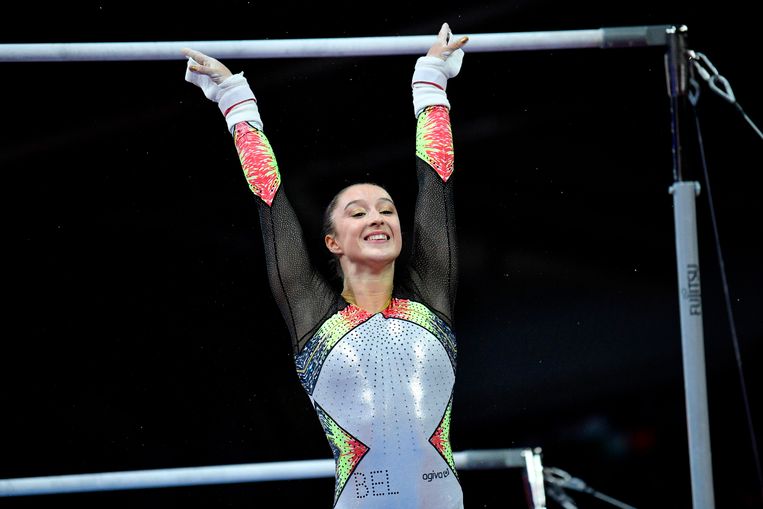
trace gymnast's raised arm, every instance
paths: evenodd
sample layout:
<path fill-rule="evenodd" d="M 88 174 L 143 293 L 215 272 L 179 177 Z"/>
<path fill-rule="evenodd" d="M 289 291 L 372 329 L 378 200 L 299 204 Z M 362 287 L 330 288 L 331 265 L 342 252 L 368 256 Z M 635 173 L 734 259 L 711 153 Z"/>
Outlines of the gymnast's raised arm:
<path fill-rule="evenodd" d="M 284 192 L 276 159 L 269 141 L 265 135 L 256 99 L 243 73 L 234 74 L 223 64 L 217 60 L 192 49 L 184 49 L 183 53 L 188 57 L 186 80 L 200 87 L 207 98 L 217 103 L 232 136 L 247 183 L 257 198 L 259 215 L 270 287 L 291 335 L 292 344 L 295 352 L 314 331 L 310 329 L 327 314 L 333 301 L 333 294 L 328 284 L 311 263 L 298 219 Z"/>
<path fill-rule="evenodd" d="M 447 23 L 444 22 L 435 41 L 425 56 L 416 61 L 411 83 L 414 111 L 417 120 L 416 137 L 416 167 L 418 187 L 414 220 L 413 245 L 409 279 L 417 294 L 442 318 L 452 327 L 458 276 L 457 271 L 458 265 L 454 205 L 454 185 L 453 181 L 454 163 L 453 139 L 450 118 L 450 103 L 446 93 L 447 81 L 459 74 L 464 54 L 462 48 L 468 41 L 468 37 L 454 38 Z"/>

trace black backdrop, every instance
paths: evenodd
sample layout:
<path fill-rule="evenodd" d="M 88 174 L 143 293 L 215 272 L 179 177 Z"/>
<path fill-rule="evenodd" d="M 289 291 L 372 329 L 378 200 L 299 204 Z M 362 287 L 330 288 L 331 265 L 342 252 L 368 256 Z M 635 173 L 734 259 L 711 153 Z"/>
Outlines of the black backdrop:
<path fill-rule="evenodd" d="M 267 289 L 254 200 L 245 185 L 220 112 L 183 78 L 185 63 L 177 62 L 3 63 L 4 114 L 0 142 L 6 247 L 0 478 L 321 458 L 331 456 L 322 431 L 295 375 L 286 330 Z M 544 465 L 562 468 L 606 494 L 640 508 L 691 506 L 673 232 L 670 121 L 662 48 L 468 53 L 461 74 L 449 84 L 456 149 L 458 219 L 461 271 L 456 323 L 460 350 L 451 439 L 455 449 L 542 447 Z M 459 34 L 579 29 L 654 24 L 687 24 L 690 47 L 706 54 L 730 83 L 744 109 L 761 126 L 763 119 L 755 61 L 754 17 L 742 1 L 717 6 L 649 0 L 640 3 L 488 2 L 459 5 L 382 5 L 222 2 L 215 4 L 81 2 L 76 5 L 21 5 L 6 18 L 1 42 L 46 42 L 214 40 L 435 34 L 444 20 Z M 318 263 L 326 265 L 318 229 L 323 208 L 336 190 L 355 179 L 384 183 L 409 219 L 413 200 L 414 126 L 409 84 L 415 56 L 365 58 L 251 60 L 225 62 L 250 79 L 289 194 L 300 216 Z M 761 140 L 732 107 L 703 87 L 699 113 L 735 318 L 755 425 L 760 417 L 761 259 Z M 706 184 L 697 165 L 693 168 L 704 189 L 697 202 L 716 507 L 762 507 L 713 237 Z M 1 507 L 55 507 L 68 501 L 83 507 L 221 507 L 330 506 L 333 480 L 315 480 L 4 499 Z M 522 485 L 514 472 L 462 472 L 467 507 L 522 507 Z M 581 508 L 606 506 L 600 500 L 572 493 Z"/>

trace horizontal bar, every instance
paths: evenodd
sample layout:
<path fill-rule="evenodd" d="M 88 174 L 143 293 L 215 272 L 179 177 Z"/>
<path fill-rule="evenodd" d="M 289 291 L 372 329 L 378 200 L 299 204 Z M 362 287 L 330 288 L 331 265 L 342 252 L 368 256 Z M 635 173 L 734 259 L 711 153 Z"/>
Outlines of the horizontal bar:
<path fill-rule="evenodd" d="M 129 471 L 21 478 L 0 480 L 0 497 L 105 491 L 202 485 L 304 479 L 331 477 L 335 476 L 333 459 L 257 463 L 247 464 Z M 494 450 L 471 450 L 454 453 L 456 468 L 460 470 L 496 469 L 527 466 L 526 453 L 536 454 L 529 449 L 498 449 Z"/>
<path fill-rule="evenodd" d="M 220 59 L 246 59 L 368 56 L 420 54 L 427 50 L 435 39 L 433 35 L 410 36 L 254 40 L 204 41 L 60 43 L 0 44 L 0 62 L 121 61 L 185 60 L 181 48 L 189 47 Z M 639 47 L 665 44 L 665 26 L 636 26 L 583 30 L 469 34 L 468 52 L 489 52 L 543 50 L 585 48 Z"/>

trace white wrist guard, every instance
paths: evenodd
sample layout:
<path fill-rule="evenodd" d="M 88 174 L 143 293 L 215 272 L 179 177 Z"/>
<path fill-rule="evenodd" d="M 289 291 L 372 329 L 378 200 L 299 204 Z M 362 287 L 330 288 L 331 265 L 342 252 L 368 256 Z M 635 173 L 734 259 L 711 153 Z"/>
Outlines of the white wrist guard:
<path fill-rule="evenodd" d="M 415 116 L 417 117 L 426 107 L 434 105 L 443 105 L 450 108 L 450 104 L 447 98 L 446 90 L 448 79 L 454 77 L 459 73 L 463 57 L 463 50 L 458 49 L 444 60 L 438 57 L 430 56 L 420 57 L 416 63 L 411 83 Z"/>
<path fill-rule="evenodd" d="M 242 72 L 231 76 L 221 83 L 218 87 L 218 105 L 221 111 L 226 118 L 229 130 L 237 123 L 243 121 L 249 121 L 255 123 L 260 130 L 262 130 L 262 123 L 256 102 L 256 99 Z"/>
<path fill-rule="evenodd" d="M 252 122 L 258 129 L 262 130 L 262 123 L 255 97 L 244 76 L 243 72 L 230 76 L 219 84 L 212 78 L 204 74 L 191 72 L 188 68 L 185 76 L 185 80 L 200 87 L 207 98 L 217 103 L 220 110 L 225 117 L 228 128 L 231 132 L 236 123 L 244 121 Z M 189 65 L 195 61 L 189 58 Z"/>
<path fill-rule="evenodd" d="M 248 100 L 232 107 L 226 116 L 226 121 L 229 132 L 233 133 L 234 125 L 243 121 L 248 121 L 261 131 L 263 130 L 263 126 L 256 101 L 254 100 Z"/>
<path fill-rule="evenodd" d="M 254 99 L 255 97 L 249 86 L 242 72 L 229 77 L 218 86 L 217 104 L 224 115 L 232 106 L 247 100 Z"/>

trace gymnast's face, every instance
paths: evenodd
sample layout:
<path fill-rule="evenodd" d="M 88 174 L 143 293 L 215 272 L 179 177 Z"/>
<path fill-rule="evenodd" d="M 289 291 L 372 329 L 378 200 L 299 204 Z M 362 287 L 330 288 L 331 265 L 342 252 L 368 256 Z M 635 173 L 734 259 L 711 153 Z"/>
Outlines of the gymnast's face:
<path fill-rule="evenodd" d="M 399 219 L 395 205 L 386 190 L 373 184 L 358 184 L 349 187 L 342 191 L 337 200 L 336 206 L 332 213 L 333 231 L 325 236 L 326 245 L 333 254 L 337 255 L 345 273 L 349 265 L 364 265 L 378 268 L 394 261 L 401 253 L 402 241 Z"/>

